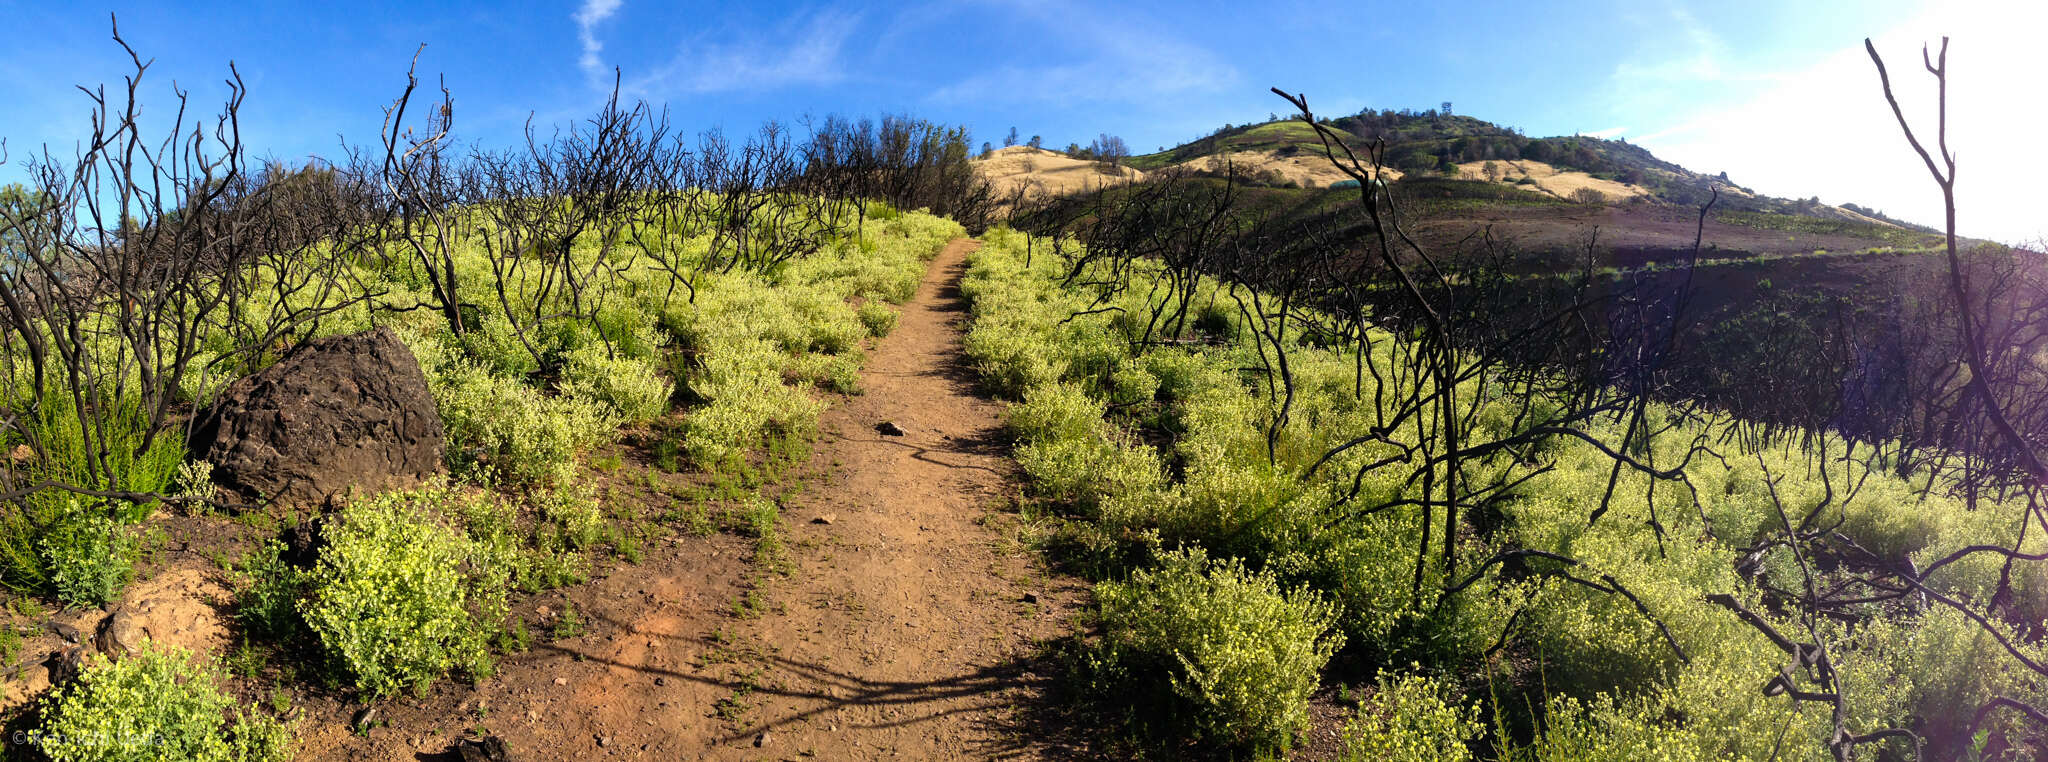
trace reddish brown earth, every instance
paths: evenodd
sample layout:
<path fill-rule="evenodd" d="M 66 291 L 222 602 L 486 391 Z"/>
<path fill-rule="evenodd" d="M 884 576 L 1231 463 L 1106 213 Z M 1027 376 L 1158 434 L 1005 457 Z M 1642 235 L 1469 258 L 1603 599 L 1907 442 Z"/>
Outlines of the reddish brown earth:
<path fill-rule="evenodd" d="M 959 345 L 966 312 L 957 288 L 972 243 L 958 240 L 940 254 L 894 332 L 873 352 L 863 373 L 865 392 L 826 413 L 815 463 L 830 465 L 835 473 L 787 503 L 784 514 L 796 552 L 794 572 L 763 587 L 779 611 L 731 627 L 736 642 L 762 644 L 767 651 L 728 670 L 760 669 L 754 707 L 746 714 L 745 731 L 722 739 L 711 756 L 731 758 L 813 756 L 824 759 L 993 757 L 1031 754 L 1037 741 L 1016 735 L 1019 703 L 1027 701 L 1035 643 L 1065 635 L 1086 591 L 1076 580 L 1045 575 L 1030 553 L 991 528 L 997 510 L 1015 503 L 1014 468 L 1001 438 L 1001 406 L 977 395 Z M 877 432 L 885 421 L 901 428 L 901 437 Z"/>
<path fill-rule="evenodd" d="M 502 658 L 498 675 L 474 687 L 449 679 L 423 698 L 390 701 L 367 736 L 350 732 L 346 720 L 355 707 L 334 699 L 314 699 L 302 735 L 302 759 L 456 759 L 450 744 L 480 732 L 501 735 L 518 759 L 876 759 L 1037 758 L 1068 753 L 1032 724 L 1045 679 L 1035 666 L 1041 643 L 1069 634 L 1087 594 L 1085 584 L 1041 570 L 1036 554 L 1015 539 L 1015 467 L 1001 438 L 1001 406 L 977 395 L 959 346 L 966 314 L 957 286 L 974 241 L 955 241 L 936 258 L 894 332 L 873 347 L 863 374 L 864 394 L 839 399 L 823 416 L 814 454 L 781 495 L 785 575 L 750 565 L 750 541 L 730 536 L 667 538 L 651 542 L 640 564 L 612 567 L 609 576 L 524 603 L 537 635 L 534 649 Z M 583 634 L 546 643 L 546 623 L 559 616 L 566 597 L 588 623 Z M 901 427 L 901 437 L 877 432 L 883 421 Z"/>

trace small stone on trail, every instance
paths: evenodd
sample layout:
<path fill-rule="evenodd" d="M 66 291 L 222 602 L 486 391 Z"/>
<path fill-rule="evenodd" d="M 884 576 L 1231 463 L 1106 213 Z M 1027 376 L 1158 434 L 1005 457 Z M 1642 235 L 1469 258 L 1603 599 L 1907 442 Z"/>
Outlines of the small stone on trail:
<path fill-rule="evenodd" d="M 754 746 L 759 747 L 765 747 L 769 741 L 769 736 L 767 732 L 759 733 L 754 740 Z"/>
<path fill-rule="evenodd" d="M 611 736 L 605 735 L 597 736 L 597 742 L 600 747 L 608 747 L 612 741 Z"/>
<path fill-rule="evenodd" d="M 1035 604 L 1039 602 L 1038 596 L 1034 593 L 1027 592 L 1023 595 L 1022 600 L 1024 603 L 1031 604 Z"/>
<path fill-rule="evenodd" d="M 884 421 L 875 425 L 876 431 L 885 436 L 905 436 L 905 431 L 896 424 L 890 421 Z"/>
<path fill-rule="evenodd" d="M 835 514 L 821 514 L 811 520 L 811 523 L 816 524 L 828 525 L 833 524 L 836 519 Z"/>
<path fill-rule="evenodd" d="M 358 732 L 365 732 L 376 723 L 379 714 L 376 706 L 367 706 L 357 712 L 352 719 L 351 725 Z"/>
<path fill-rule="evenodd" d="M 666 681 L 664 677 L 656 677 L 653 683 L 657 686 L 666 686 Z"/>
<path fill-rule="evenodd" d="M 569 682 L 566 678 L 560 677 L 554 678 L 554 684 L 558 686 L 566 686 Z"/>
<path fill-rule="evenodd" d="M 457 742 L 457 749 L 463 762 L 509 762 L 512 758 L 506 744 L 500 736 L 491 735 L 480 739 L 465 738 Z"/>

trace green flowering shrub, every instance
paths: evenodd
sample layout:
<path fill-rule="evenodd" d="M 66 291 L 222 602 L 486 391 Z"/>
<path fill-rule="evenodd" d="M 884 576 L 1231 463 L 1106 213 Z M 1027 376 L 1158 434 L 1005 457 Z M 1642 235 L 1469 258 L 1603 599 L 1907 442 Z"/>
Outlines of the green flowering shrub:
<path fill-rule="evenodd" d="M 590 400 L 545 395 L 516 380 L 496 376 L 476 366 L 458 361 L 438 374 L 438 383 L 430 384 L 448 437 L 451 464 L 481 466 L 509 482 L 524 484 L 553 484 L 573 476 L 577 454 L 609 437 L 619 422 L 603 405 Z"/>
<path fill-rule="evenodd" d="M 1454 697 L 1457 693 L 1455 687 L 1431 678 L 1418 675 L 1397 676 L 1382 672 L 1371 703 L 1362 703 L 1343 729 L 1344 750 L 1342 758 L 1348 762 L 1461 762 L 1472 759 L 1468 745 L 1485 729 L 1477 720 L 1477 706 L 1459 706 Z"/>
<path fill-rule="evenodd" d="M 328 543 L 311 575 L 308 596 L 299 604 L 306 623 L 360 691 L 374 698 L 388 697 L 406 688 L 422 690 L 451 669 L 476 677 L 488 675 L 493 665 L 486 644 L 503 623 L 511 560 L 450 525 L 445 506 L 462 498 L 445 489 L 390 493 L 345 509 L 326 531 Z"/>
<path fill-rule="evenodd" d="M 298 633 L 303 627 L 303 621 L 297 608 L 297 602 L 304 589 L 307 573 L 287 563 L 281 557 L 284 545 L 272 539 L 258 545 L 237 568 L 246 584 L 237 599 L 236 616 L 246 630 L 259 637 L 275 640 L 286 639 Z"/>
<path fill-rule="evenodd" d="M 857 312 L 858 319 L 867 329 L 870 335 L 877 338 L 885 337 L 895 329 L 899 318 L 898 313 L 883 303 L 870 301 L 862 303 Z"/>
<path fill-rule="evenodd" d="M 53 762 L 114 762 L 170 760 L 213 762 L 284 762 L 292 757 L 291 726 L 287 721 L 237 706 L 238 702 L 221 688 L 223 678 L 211 664 L 198 663 L 185 650 L 145 643 L 139 652 L 115 662 L 97 653 L 89 658 L 77 681 L 53 690 L 43 701 L 45 722 L 32 738 Z"/>
<path fill-rule="evenodd" d="M 693 461 L 707 468 L 735 466 L 743 462 L 745 455 L 764 445 L 769 437 L 808 438 L 825 403 L 813 398 L 808 384 L 784 385 L 782 371 L 785 356 L 762 339 L 736 341 L 711 348 L 704 357 L 702 370 L 691 386 L 711 401 L 690 413 L 684 424 L 684 449 Z"/>
<path fill-rule="evenodd" d="M 76 605 L 101 605 L 116 597 L 133 572 L 133 565 L 139 550 L 139 542 L 134 528 L 106 516 L 99 509 L 80 506 L 72 509 L 43 535 L 39 544 L 52 586 L 59 600 Z"/>
<path fill-rule="evenodd" d="M 568 398 L 601 404 L 611 418 L 628 425 L 650 422 L 666 412 L 674 384 L 661 377 L 654 362 L 617 353 L 600 344 L 593 344 L 568 353 L 562 371 L 561 390 Z"/>
<path fill-rule="evenodd" d="M 1249 572 L 1237 560 L 1210 561 L 1201 550 L 1166 553 L 1158 570 L 1136 572 L 1128 582 L 1106 582 L 1095 588 L 1103 623 L 1103 639 L 1088 662 L 1099 689 L 1118 691 L 1135 687 L 1144 695 L 1168 695 L 1178 707 L 1161 713 L 1188 723 L 1187 730 L 1203 740 L 1243 748 L 1267 750 L 1286 748 L 1307 723 L 1307 697 L 1319 685 L 1320 671 L 1344 639 L 1333 628 L 1336 612 L 1315 593 L 1301 588 L 1285 592 L 1272 575 Z M 1129 695 L 1111 694 L 1109 700 L 1129 700 Z"/>
<path fill-rule="evenodd" d="M 1009 407 L 1006 419 L 1007 428 L 1020 440 L 1078 440 L 1095 436 L 1102 424 L 1105 406 L 1091 397 L 1080 386 L 1069 384 L 1046 384 L 1025 390 L 1024 403 Z"/>
<path fill-rule="evenodd" d="M 1115 406 L 1131 406 L 1153 401 L 1160 388 L 1160 380 L 1145 368 L 1141 362 L 1131 361 L 1118 366 L 1112 375 L 1110 401 Z"/>
<path fill-rule="evenodd" d="M 465 355 L 494 374 L 510 378 L 522 378 L 537 372 L 541 367 L 540 363 L 509 321 L 498 311 L 486 312 L 474 329 L 461 335 L 459 343 Z M 529 333 L 525 340 L 530 342 L 540 338 Z"/>
<path fill-rule="evenodd" d="M 582 548 L 591 546 L 597 543 L 604 529 L 604 516 L 594 491 L 586 486 L 559 485 L 539 497 L 542 516 L 558 528 L 571 547 Z"/>

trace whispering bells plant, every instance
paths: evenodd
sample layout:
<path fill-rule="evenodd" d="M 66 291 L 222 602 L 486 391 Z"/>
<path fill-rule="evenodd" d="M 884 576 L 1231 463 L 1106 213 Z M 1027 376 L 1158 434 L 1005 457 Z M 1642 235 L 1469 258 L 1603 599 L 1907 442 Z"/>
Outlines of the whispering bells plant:
<path fill-rule="evenodd" d="M 310 578 L 310 596 L 299 604 L 305 620 L 327 651 L 348 672 L 356 688 L 372 698 L 384 698 L 407 688 L 421 691 L 442 675 L 456 669 L 472 677 L 488 676 L 493 666 L 487 644 L 503 623 L 510 570 L 505 560 L 450 526 L 441 505 L 460 498 L 444 488 L 390 494 L 346 509 L 328 530 L 329 542 Z"/>
<path fill-rule="evenodd" d="M 1104 583 L 1097 588 L 1105 635 L 1092 660 L 1096 673 L 1117 681 L 1166 681 L 1186 711 L 1175 713 L 1191 719 L 1194 733 L 1209 741 L 1256 749 L 1286 748 L 1295 734 L 1307 726 L 1307 697 L 1318 685 L 1320 671 L 1344 640 L 1334 629 L 1335 609 L 1305 588 L 1285 592 L 1270 574 L 1252 573 L 1236 560 L 1210 561 L 1200 549 L 1165 554 L 1158 570 L 1136 572 L 1127 583 Z"/>
<path fill-rule="evenodd" d="M 97 654 L 90 657 L 77 681 L 53 690 L 43 701 L 46 722 L 26 738 L 55 762 L 136 762 L 160 760 L 189 760 L 197 762 L 282 762 L 292 757 L 291 722 L 238 706 L 235 698 L 222 690 L 222 677 L 212 664 L 198 661 L 183 649 L 145 642 L 139 652 L 115 662 Z"/>
<path fill-rule="evenodd" d="M 113 599 L 132 573 L 134 560 L 139 550 L 139 542 L 134 528 L 74 501 L 71 510 L 40 539 L 39 545 L 58 598 L 68 604 L 96 606 Z"/>

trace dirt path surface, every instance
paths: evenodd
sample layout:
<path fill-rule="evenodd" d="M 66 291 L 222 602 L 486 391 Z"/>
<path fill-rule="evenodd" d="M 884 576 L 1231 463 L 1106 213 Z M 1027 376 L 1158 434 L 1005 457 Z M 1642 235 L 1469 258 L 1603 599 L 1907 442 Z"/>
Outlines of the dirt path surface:
<path fill-rule="evenodd" d="M 1018 736 L 1015 705 L 1028 697 L 1033 643 L 1064 635 L 1085 591 L 1073 580 L 1042 575 L 1032 554 L 991 528 L 1014 494 L 1013 464 L 1002 439 L 1000 405 L 978 396 L 959 344 L 967 314 L 958 286 L 974 241 L 951 243 L 933 262 L 914 300 L 902 310 L 897 328 L 873 350 L 863 373 L 864 392 L 825 413 L 814 464 L 832 472 L 784 505 L 795 567 L 787 577 L 770 581 L 763 590 L 778 612 L 735 623 L 733 642 L 761 644 L 753 706 L 745 715 L 747 732 L 715 748 L 714 757 L 855 759 L 876 758 L 942 759 L 1037 756 L 1031 739 Z M 884 423 L 900 428 L 901 435 L 882 433 Z"/>
<path fill-rule="evenodd" d="M 495 677 L 473 687 L 445 679 L 427 696 L 387 701 L 367 734 L 347 730 L 352 705 L 327 700 L 302 739 L 301 758 L 461 760 L 451 746 L 458 738 L 488 733 L 502 736 L 517 759 L 797 760 L 1030 758 L 1068 755 L 1054 735 L 1029 729 L 1043 678 L 1033 667 L 1039 644 L 1068 634 L 1086 595 L 1085 584 L 1041 571 L 1036 554 L 1014 539 L 1015 471 L 1001 432 L 1001 405 L 978 396 L 959 344 L 967 314 L 957 287 L 974 242 L 959 239 L 937 256 L 893 333 L 872 347 L 863 375 L 864 394 L 841 398 L 822 416 L 815 453 L 786 483 L 781 499 L 784 575 L 749 563 L 751 541 L 734 535 L 656 541 L 639 564 L 614 566 L 600 579 L 529 602 L 523 614 L 539 622 L 533 649 L 505 656 Z M 563 611 L 572 603 L 579 625 L 563 629 Z M 902 432 L 894 436 L 877 430 L 886 421 Z"/>

